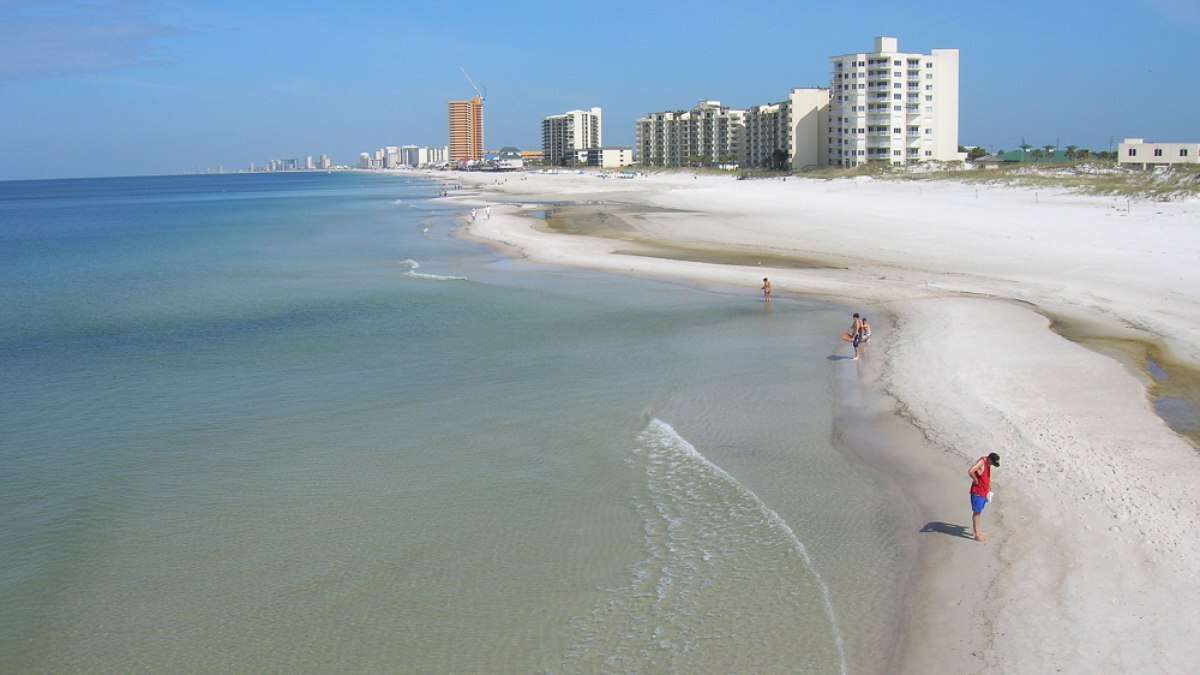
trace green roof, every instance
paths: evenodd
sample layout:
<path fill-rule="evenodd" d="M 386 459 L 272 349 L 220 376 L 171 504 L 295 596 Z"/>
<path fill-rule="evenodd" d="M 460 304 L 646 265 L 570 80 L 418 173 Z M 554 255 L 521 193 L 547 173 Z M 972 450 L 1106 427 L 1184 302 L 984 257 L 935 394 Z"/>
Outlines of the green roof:
<path fill-rule="evenodd" d="M 1048 154 L 1042 149 L 1031 148 L 1026 151 L 1020 149 L 1001 153 L 998 154 L 997 159 L 1002 162 L 1032 162 L 1055 163 L 1063 163 L 1071 161 L 1067 156 L 1065 151 L 1060 149 L 1055 150 Z M 1039 158 L 1037 154 L 1041 155 Z"/>

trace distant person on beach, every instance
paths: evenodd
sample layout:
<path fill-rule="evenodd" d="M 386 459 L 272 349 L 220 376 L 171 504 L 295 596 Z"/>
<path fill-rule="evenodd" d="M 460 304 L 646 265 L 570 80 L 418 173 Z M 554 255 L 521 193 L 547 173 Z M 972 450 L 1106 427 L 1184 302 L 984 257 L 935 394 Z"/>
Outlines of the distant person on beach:
<path fill-rule="evenodd" d="M 871 335 L 871 328 L 867 318 L 864 315 L 861 319 L 861 324 L 862 344 L 864 345 L 869 342 Z"/>
<path fill-rule="evenodd" d="M 992 498 L 992 492 L 990 486 L 990 468 L 1000 466 L 1000 456 L 994 452 L 984 457 L 980 457 L 968 471 L 968 475 L 972 480 L 970 491 L 970 499 L 972 511 L 972 527 L 975 540 L 982 542 L 985 538 L 980 528 L 980 517 L 985 507 Z"/>
<path fill-rule="evenodd" d="M 490 205 L 485 206 L 486 218 L 490 220 L 490 216 L 491 212 Z"/>
<path fill-rule="evenodd" d="M 764 277 L 763 282 L 761 289 L 763 293 L 764 301 L 766 302 L 770 302 L 772 289 L 771 284 L 768 278 Z"/>
<path fill-rule="evenodd" d="M 863 323 L 859 313 L 854 313 L 852 317 L 852 325 L 848 332 L 853 346 L 854 352 L 853 360 L 858 360 L 860 353 L 860 346 L 862 335 L 862 327 Z"/>

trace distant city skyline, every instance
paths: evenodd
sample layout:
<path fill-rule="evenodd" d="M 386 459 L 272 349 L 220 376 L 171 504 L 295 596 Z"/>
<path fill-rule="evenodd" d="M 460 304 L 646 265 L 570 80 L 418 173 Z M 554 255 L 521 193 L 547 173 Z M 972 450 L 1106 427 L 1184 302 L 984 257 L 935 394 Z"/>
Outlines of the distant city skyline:
<path fill-rule="evenodd" d="M 273 157 L 296 157 L 304 148 L 323 147 L 335 164 L 354 165 L 362 149 L 401 144 L 447 146 L 446 101 L 468 99 L 475 93 L 458 68 L 462 64 L 488 93 L 485 148 L 540 149 L 544 117 L 587 106 L 604 108 L 606 145 L 633 145 L 634 121 L 652 111 L 687 109 L 705 98 L 742 108 L 780 99 L 794 87 L 828 87 L 828 56 L 859 50 L 877 35 L 895 35 L 913 52 L 952 47 L 961 50 L 959 143 L 1011 150 L 1023 141 L 1107 149 L 1125 137 L 1194 143 L 1200 91 L 1182 84 L 1195 80 L 1188 56 L 1200 27 L 1200 1 L 1180 0 L 967 6 L 945 1 L 913 7 L 867 2 L 855 6 L 850 21 L 828 6 L 801 7 L 767 1 L 753 8 L 718 4 L 693 21 L 668 8 L 639 6 L 635 21 L 627 11 L 533 3 L 518 8 L 475 3 L 449 29 L 441 3 L 355 4 L 352 10 L 266 2 L 247 7 L 222 0 L 189 7 L 158 1 L 91 3 L 50 0 L 27 6 L 0 2 L 0 92 L 6 119 L 0 130 L 0 179 L 178 173 L 223 166 L 228 170 Z M 526 37 L 554 33 L 582 23 L 598 34 L 613 35 L 612 48 L 572 48 Z"/>

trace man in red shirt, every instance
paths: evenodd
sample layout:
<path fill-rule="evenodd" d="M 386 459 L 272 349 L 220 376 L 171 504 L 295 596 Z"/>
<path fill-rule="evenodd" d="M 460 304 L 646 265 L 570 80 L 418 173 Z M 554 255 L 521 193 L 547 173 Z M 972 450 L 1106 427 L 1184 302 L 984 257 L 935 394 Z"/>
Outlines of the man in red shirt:
<path fill-rule="evenodd" d="M 985 540 L 979 524 L 981 513 L 992 497 L 990 482 L 990 468 L 1000 466 L 1000 456 L 994 452 L 984 457 L 980 457 L 968 471 L 968 475 L 972 480 L 970 491 L 970 498 L 972 510 L 972 526 L 975 539 L 981 542 Z"/>

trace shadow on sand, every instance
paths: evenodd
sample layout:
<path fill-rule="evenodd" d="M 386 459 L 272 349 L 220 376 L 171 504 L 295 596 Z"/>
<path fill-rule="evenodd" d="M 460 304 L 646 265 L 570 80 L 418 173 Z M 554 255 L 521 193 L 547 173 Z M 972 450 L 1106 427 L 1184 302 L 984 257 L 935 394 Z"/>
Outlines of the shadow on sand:
<path fill-rule="evenodd" d="M 850 360 L 853 358 L 849 356 L 837 355 L 827 355 L 827 360 L 833 361 L 846 360 Z"/>
<path fill-rule="evenodd" d="M 922 533 L 940 533 L 950 536 L 964 538 L 974 540 L 970 530 L 965 526 L 937 521 L 933 521 L 926 524 L 920 531 Z"/>

